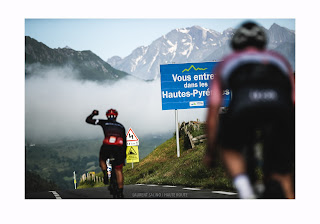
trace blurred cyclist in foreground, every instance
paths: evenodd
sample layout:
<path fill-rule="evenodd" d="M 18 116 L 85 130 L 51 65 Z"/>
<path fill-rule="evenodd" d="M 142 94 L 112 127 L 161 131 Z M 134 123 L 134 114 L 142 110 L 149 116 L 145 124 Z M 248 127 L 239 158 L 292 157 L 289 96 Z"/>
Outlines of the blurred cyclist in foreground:
<path fill-rule="evenodd" d="M 207 116 L 208 146 L 204 161 L 209 167 L 214 167 L 218 154 L 217 148 L 221 149 L 220 153 L 228 171 L 239 194 L 239 198 L 257 198 L 246 171 L 247 163 L 243 153 L 257 127 L 267 127 L 263 144 L 263 171 L 265 187 L 263 198 L 294 198 L 293 171 L 295 146 L 294 141 L 295 134 L 294 113 L 295 98 L 293 72 L 287 60 L 278 54 L 266 50 L 267 38 L 262 28 L 252 22 L 246 22 L 235 33 L 231 41 L 231 46 L 235 52 L 223 59 L 215 71 L 215 77 L 211 84 L 211 95 L 208 99 L 208 112 Z M 219 120 L 219 111 L 222 101 L 222 90 L 227 88 L 232 91 L 232 98 L 227 112 Z"/>
<path fill-rule="evenodd" d="M 106 163 L 107 157 L 108 159 L 112 153 L 115 159 L 115 169 L 119 191 L 118 193 L 118 198 L 123 198 L 123 187 L 124 183 L 123 172 L 123 166 L 125 162 L 126 156 L 126 134 L 124 126 L 116 121 L 118 113 L 115 109 L 109 109 L 106 113 L 108 120 L 98 119 L 93 119 L 94 116 L 100 114 L 96 109 L 86 118 L 86 122 L 90 124 L 96 125 L 100 125 L 103 130 L 105 138 L 104 137 L 103 143 L 100 149 L 99 160 L 100 166 L 102 171 L 104 175 L 104 184 L 108 184 L 107 164 Z"/>

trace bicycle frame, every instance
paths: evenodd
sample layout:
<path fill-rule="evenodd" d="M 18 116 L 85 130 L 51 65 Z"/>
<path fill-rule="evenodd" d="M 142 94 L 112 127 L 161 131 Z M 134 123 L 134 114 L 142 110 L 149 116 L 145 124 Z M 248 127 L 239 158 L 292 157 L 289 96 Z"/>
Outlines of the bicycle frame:
<path fill-rule="evenodd" d="M 112 157 L 110 158 L 109 159 L 111 167 L 111 172 L 110 183 L 108 189 L 110 190 L 110 194 L 114 197 L 112 198 L 117 198 L 118 188 L 117 178 L 114 166 L 115 159 Z"/>
<path fill-rule="evenodd" d="M 264 132 L 263 128 L 259 128 L 254 131 L 250 144 L 247 147 L 245 151 L 245 155 L 247 163 L 247 171 L 251 184 L 254 188 L 255 192 L 259 198 L 263 193 L 265 188 L 263 181 L 264 180 L 259 180 L 258 173 L 256 173 L 260 170 L 263 174 L 263 149 L 264 151 L 263 136 Z"/>

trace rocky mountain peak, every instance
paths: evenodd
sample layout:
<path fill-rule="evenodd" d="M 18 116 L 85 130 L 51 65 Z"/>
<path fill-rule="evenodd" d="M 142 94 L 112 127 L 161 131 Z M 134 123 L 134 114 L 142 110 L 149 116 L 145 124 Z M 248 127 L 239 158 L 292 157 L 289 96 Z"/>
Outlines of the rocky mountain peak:
<path fill-rule="evenodd" d="M 222 33 L 196 25 L 191 27 L 174 29 L 156 40 L 143 51 L 139 48 L 133 51 L 133 53 L 122 59 L 114 62 L 114 58 L 107 60 L 111 65 L 119 69 L 127 72 L 133 75 L 146 80 L 152 80 L 160 77 L 159 64 L 197 62 L 217 60 L 222 60 L 223 57 L 230 52 L 229 42 L 235 31 L 235 29 L 231 28 L 225 29 Z M 295 37 L 294 32 L 290 32 L 287 28 L 282 27 L 274 23 L 269 30 L 264 29 L 269 38 L 269 48 L 278 50 L 279 51 L 287 51 L 289 47 L 283 47 L 277 48 L 280 44 L 288 42 L 293 43 L 295 42 Z M 284 55 L 290 55 L 289 60 L 294 67 L 294 55 L 283 52 Z"/>

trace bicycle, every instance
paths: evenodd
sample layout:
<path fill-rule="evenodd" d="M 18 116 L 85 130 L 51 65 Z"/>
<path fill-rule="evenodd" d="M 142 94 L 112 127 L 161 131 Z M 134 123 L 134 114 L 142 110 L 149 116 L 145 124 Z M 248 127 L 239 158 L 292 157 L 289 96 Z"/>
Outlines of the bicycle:
<path fill-rule="evenodd" d="M 255 129 L 250 140 L 250 142 L 246 148 L 245 148 L 244 152 L 247 163 L 247 173 L 250 180 L 251 184 L 253 187 L 257 198 L 261 198 L 262 197 L 265 190 L 265 185 L 263 181 L 263 149 L 264 151 L 263 137 L 264 133 L 263 128 L 258 128 L 256 129 Z"/>
<path fill-rule="evenodd" d="M 247 171 L 251 184 L 253 187 L 257 198 L 285 198 L 284 192 L 279 182 L 267 180 L 266 168 L 264 166 L 264 161 L 267 149 L 264 143 L 270 136 L 267 136 L 272 132 L 273 128 L 272 124 L 267 123 L 256 127 L 253 132 L 248 146 L 244 151 L 247 163 Z"/>
<path fill-rule="evenodd" d="M 107 161 L 108 169 L 111 169 L 110 181 L 109 184 L 108 189 L 113 197 L 114 198 L 119 198 L 118 195 L 119 190 L 117 180 L 117 178 L 116 173 L 114 168 L 113 170 L 115 159 L 113 156 L 109 156 L 111 157 L 106 161 L 110 160 L 109 161 L 108 163 Z M 109 175 L 109 172 L 108 173 Z"/>

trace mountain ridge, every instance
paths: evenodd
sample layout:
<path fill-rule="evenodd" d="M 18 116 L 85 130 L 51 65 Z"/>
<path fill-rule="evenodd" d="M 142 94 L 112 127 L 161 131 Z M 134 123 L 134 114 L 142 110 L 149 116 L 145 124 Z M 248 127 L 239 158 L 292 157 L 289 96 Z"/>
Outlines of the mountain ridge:
<path fill-rule="evenodd" d="M 118 70 L 114 68 L 108 63 L 104 61 L 98 56 L 89 50 L 81 51 L 77 51 L 72 49 L 68 47 L 61 48 L 57 48 L 53 49 L 38 41 L 28 36 L 25 36 L 25 65 L 26 63 L 25 74 L 26 78 L 29 78 L 32 74 L 30 67 L 30 65 L 39 64 L 42 66 L 48 66 L 46 67 L 55 66 L 62 67 L 68 65 L 77 70 L 79 74 L 78 78 L 82 80 L 103 81 L 107 80 L 114 81 L 125 77 L 129 75 L 128 73 Z"/>
<path fill-rule="evenodd" d="M 71 66 L 73 70 L 77 71 L 79 79 L 83 80 L 102 81 L 109 81 L 113 82 L 128 76 L 133 76 L 140 79 L 148 81 L 160 78 L 160 65 L 174 63 L 188 63 L 214 61 L 219 61 L 232 51 L 228 43 L 236 30 L 232 28 L 227 28 L 222 33 L 196 25 L 186 28 L 176 28 L 154 40 L 150 45 L 137 47 L 127 56 L 123 58 L 118 56 L 114 56 L 105 61 L 89 50 L 81 51 L 76 51 L 68 47 L 52 49 L 40 42 L 28 36 L 25 37 L 25 78 L 30 77 L 34 71 L 30 65 L 39 64 L 42 66 Z M 276 51 L 286 57 L 294 70 L 295 64 L 295 31 L 280 26 L 275 23 L 268 29 L 263 28 L 267 34 L 268 38 L 268 49 Z"/>
<path fill-rule="evenodd" d="M 132 75 L 145 80 L 153 80 L 159 78 L 160 74 L 159 68 L 160 64 L 197 62 L 210 61 L 217 61 L 222 60 L 225 55 L 231 53 L 229 42 L 236 29 L 228 28 L 222 32 L 219 32 L 196 25 L 191 27 L 174 29 L 155 40 L 149 46 L 141 46 L 133 50 L 131 54 L 123 58 L 117 56 L 111 57 L 106 61 L 119 70 L 125 71 Z M 283 55 L 286 56 L 292 67 L 295 68 L 295 55 L 291 53 L 294 52 L 295 38 L 295 32 L 284 27 L 281 27 L 275 23 L 268 29 L 264 29 L 269 39 L 268 45 L 268 49 L 274 50 Z M 278 47 L 284 43 L 291 43 L 286 47 Z"/>

